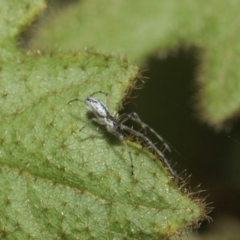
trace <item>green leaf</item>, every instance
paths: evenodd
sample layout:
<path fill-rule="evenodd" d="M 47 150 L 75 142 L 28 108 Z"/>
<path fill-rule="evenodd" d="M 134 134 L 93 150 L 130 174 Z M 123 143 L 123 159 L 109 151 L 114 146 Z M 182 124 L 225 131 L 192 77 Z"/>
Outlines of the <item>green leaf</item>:
<path fill-rule="evenodd" d="M 111 94 L 111 111 L 119 109 L 126 89 L 131 88 L 138 74 L 138 68 L 125 59 L 93 52 L 70 53 L 66 54 L 54 53 L 43 54 L 39 51 L 26 54 L 19 51 L 15 45 L 18 36 L 44 8 L 44 1 L 30 1 L 1 2 L 1 43 L 4 47 L 0 52 L 1 71 L 0 92 L 0 185 L 1 189 L 0 202 L 0 235 L 2 239 L 123 239 L 142 239 L 165 238 L 195 223 L 205 217 L 204 203 L 199 199 L 191 200 L 190 193 L 176 185 L 158 159 L 139 145 L 129 142 L 134 162 L 134 176 L 132 176 L 129 155 L 121 142 L 91 122 L 85 106 L 81 103 L 67 104 L 72 99 L 78 97 L 83 100 L 93 92 L 100 89 Z M 78 130 L 86 125 L 83 131 Z"/>
<path fill-rule="evenodd" d="M 121 54 L 126 54 L 130 58 L 142 62 L 148 56 L 154 52 L 169 49 L 175 49 L 181 46 L 193 46 L 201 52 L 200 56 L 201 66 L 199 71 L 198 82 L 200 89 L 198 93 L 198 102 L 197 107 L 202 120 L 217 128 L 222 127 L 224 123 L 230 119 L 239 115 L 240 107 L 240 73 L 237 67 L 240 63 L 239 56 L 240 47 L 238 26 L 240 19 L 238 10 L 240 5 L 238 0 L 208 1 L 193 1 L 189 0 L 177 1 L 151 1 L 147 3 L 143 0 L 137 1 L 110 1 L 103 0 L 95 1 L 81 1 L 77 4 L 73 4 L 64 11 L 59 12 L 46 20 L 46 24 L 42 23 L 43 27 L 38 32 L 37 36 L 30 44 L 36 47 L 41 48 L 60 46 L 61 49 L 82 49 L 86 46 L 91 46 L 108 52 L 113 50 Z"/>

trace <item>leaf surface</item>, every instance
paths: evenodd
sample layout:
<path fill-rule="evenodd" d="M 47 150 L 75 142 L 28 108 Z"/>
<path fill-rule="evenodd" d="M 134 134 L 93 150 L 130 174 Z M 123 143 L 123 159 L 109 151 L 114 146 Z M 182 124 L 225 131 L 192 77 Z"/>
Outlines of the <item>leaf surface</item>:
<path fill-rule="evenodd" d="M 24 1 L 12 3 L 1 1 L 1 44 L 6 47 L 0 51 L 1 70 L 0 93 L 0 185 L 1 189 L 0 202 L 0 237 L 6 239 L 142 239 L 164 238 L 205 217 L 204 207 L 200 202 L 191 200 L 186 192 L 182 192 L 169 175 L 159 160 L 139 145 L 128 142 L 133 155 L 134 167 L 134 176 L 131 175 L 131 165 L 128 153 L 120 141 L 91 122 L 91 116 L 83 103 L 66 104 L 72 99 L 78 97 L 83 100 L 93 92 L 100 90 L 110 93 L 111 112 L 119 108 L 126 89 L 130 88 L 138 73 L 138 68 L 127 60 L 94 52 L 84 52 L 63 54 L 57 53 L 44 54 L 39 51 L 26 54 L 19 51 L 16 47 L 16 38 L 41 12 L 45 5 L 44 1 Z M 78 131 L 85 125 L 84 131 Z"/>

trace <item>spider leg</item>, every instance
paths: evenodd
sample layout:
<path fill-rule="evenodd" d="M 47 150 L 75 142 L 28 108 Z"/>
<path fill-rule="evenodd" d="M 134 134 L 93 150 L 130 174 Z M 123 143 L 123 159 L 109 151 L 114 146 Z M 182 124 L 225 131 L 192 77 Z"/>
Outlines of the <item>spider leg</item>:
<path fill-rule="evenodd" d="M 131 174 L 134 175 L 133 167 L 133 163 L 132 154 L 125 140 L 123 135 L 121 133 L 119 129 L 115 130 L 116 129 L 112 130 L 108 129 L 108 131 L 119 138 L 124 145 L 127 150 L 128 153 L 131 161 Z M 106 125 L 103 122 L 96 118 L 92 118 L 91 121 L 93 121 L 101 125 Z"/>
<path fill-rule="evenodd" d="M 100 91 L 93 92 L 90 96 L 90 97 L 96 94 L 100 93 L 106 95 L 108 98 L 109 96 L 109 94 L 104 92 L 100 90 Z"/>
<path fill-rule="evenodd" d="M 77 101 L 81 101 L 79 102 L 85 103 L 83 100 L 76 98 L 71 100 L 67 103 L 70 104 L 72 102 Z"/>
<path fill-rule="evenodd" d="M 128 153 L 131 161 L 131 174 L 134 175 L 133 167 L 133 163 L 132 154 L 123 136 L 124 135 L 119 134 L 118 138 L 119 136 L 119 138 L 122 142 L 127 150 Z"/>
<path fill-rule="evenodd" d="M 97 91 L 93 93 L 88 97 L 90 97 L 96 94 L 100 93 L 105 95 L 106 97 L 107 95 L 107 100 L 108 102 L 109 94 L 104 92 L 100 90 L 101 91 Z M 76 98 L 74 99 L 69 101 L 68 104 L 69 104 L 74 101 L 79 101 L 83 103 L 84 103 L 86 102 L 78 98 Z"/>
<path fill-rule="evenodd" d="M 141 133 L 127 126 L 122 124 L 120 127 L 121 129 L 127 131 L 144 140 L 157 154 L 163 161 L 165 165 L 174 178 L 178 177 L 176 175 L 176 174 L 171 167 L 167 159 L 164 155 L 155 145 L 148 137 Z"/>
<path fill-rule="evenodd" d="M 123 114 L 117 124 L 117 128 L 125 122 L 129 120 L 131 120 L 137 123 L 143 128 L 146 136 L 147 130 L 148 130 L 154 134 L 165 146 L 168 151 L 171 152 L 171 150 L 165 139 L 159 135 L 155 130 L 141 120 L 137 113 L 133 112 L 128 114 Z"/>

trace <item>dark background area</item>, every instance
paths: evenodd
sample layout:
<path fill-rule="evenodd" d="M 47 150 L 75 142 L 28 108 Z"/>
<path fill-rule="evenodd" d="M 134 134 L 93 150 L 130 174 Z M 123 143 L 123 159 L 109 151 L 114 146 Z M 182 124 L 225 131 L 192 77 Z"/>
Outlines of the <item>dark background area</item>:
<path fill-rule="evenodd" d="M 200 121 L 196 109 L 195 111 L 197 89 L 196 78 L 200 61 L 198 49 L 181 49 L 171 54 L 164 56 L 157 54 L 150 56 L 142 68 L 142 75 L 147 78 L 146 82 L 141 90 L 132 91 L 132 96 L 137 96 L 136 98 L 127 100 L 123 112 L 137 112 L 143 121 L 147 123 L 159 133 L 172 147 L 172 151 L 168 156 L 174 169 L 179 173 L 186 170 L 188 175 L 191 175 L 190 186 L 192 190 L 200 184 L 200 190 L 206 190 L 199 196 L 208 198 L 206 201 L 213 209 L 209 216 L 213 219 L 224 216 L 230 216 L 240 218 L 240 189 L 238 185 L 239 181 L 234 183 L 234 176 L 239 178 L 239 171 L 233 172 L 232 164 L 240 161 L 239 153 L 240 149 L 239 123 L 235 122 L 230 132 L 221 131 L 217 132 L 205 124 Z M 209 225 L 206 220 L 199 231 L 205 231 Z"/>

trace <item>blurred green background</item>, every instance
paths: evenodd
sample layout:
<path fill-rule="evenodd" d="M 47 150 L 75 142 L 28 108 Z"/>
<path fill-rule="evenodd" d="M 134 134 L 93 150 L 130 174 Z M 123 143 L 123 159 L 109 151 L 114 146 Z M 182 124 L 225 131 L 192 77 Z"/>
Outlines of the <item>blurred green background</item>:
<path fill-rule="evenodd" d="M 209 216 L 214 220 L 209 224 L 206 220 L 197 232 L 187 236 L 186 239 L 239 239 L 240 233 L 240 209 L 239 205 L 240 199 L 240 124 L 238 120 L 240 105 L 239 89 L 240 81 L 238 70 L 240 44 L 239 17 L 237 12 L 240 7 L 239 1 L 167 1 L 140 1 L 136 2 L 118 1 L 75 1 L 51 1 L 47 9 L 32 26 L 19 38 L 19 44 L 24 50 L 37 49 L 48 51 L 56 48 L 61 51 L 80 51 L 86 48 L 92 48 L 101 52 L 125 56 L 140 65 L 140 71 L 146 82 L 141 89 L 132 91 L 131 97 L 125 101 L 123 112 L 137 112 L 141 118 L 165 138 L 171 144 L 173 151 L 168 156 L 173 166 L 179 173 L 185 170 L 192 175 L 190 185 L 192 190 L 200 184 L 200 189 L 207 191 L 201 193 L 201 197 L 207 197 L 207 201 L 213 209 Z"/>

